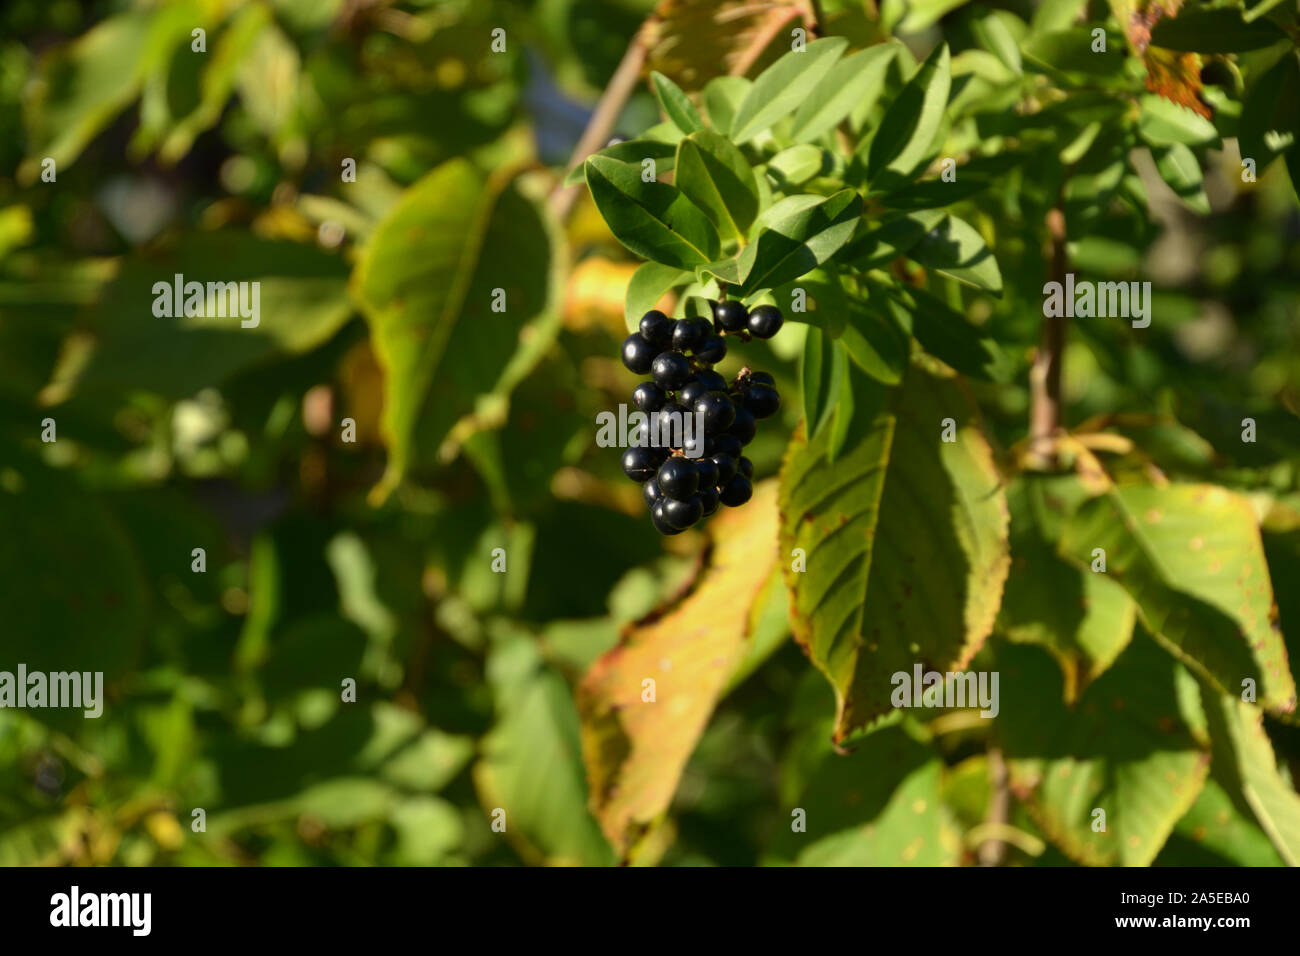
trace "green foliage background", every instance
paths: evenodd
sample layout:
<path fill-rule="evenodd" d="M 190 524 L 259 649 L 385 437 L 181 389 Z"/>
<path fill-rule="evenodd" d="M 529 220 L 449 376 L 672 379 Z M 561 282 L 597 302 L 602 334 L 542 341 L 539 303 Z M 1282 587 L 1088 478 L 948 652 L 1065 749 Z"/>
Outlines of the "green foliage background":
<path fill-rule="evenodd" d="M 937 0 L 752 4 L 645 0 L 195 0 L 94 2 L 15 0 L 0 12 L 0 666 L 105 672 L 106 713 L 0 709 L 0 865 L 35 864 L 976 864 L 982 849 L 1013 865 L 1300 865 L 1300 745 L 1292 662 L 1300 652 L 1300 215 L 1300 22 L 1294 2 L 1182 3 L 1143 35 L 1148 4 Z M 595 415 L 627 400 L 633 380 L 616 359 L 625 326 L 669 292 L 676 314 L 698 313 L 723 284 L 748 302 L 777 301 L 789 320 L 776 340 L 733 345 L 727 364 L 772 370 L 785 402 L 749 449 L 762 492 L 707 533 L 660 539 L 611 449 L 596 447 Z M 1045 461 L 1025 441 L 1053 248 L 1082 280 L 1153 282 L 1152 323 L 1076 318 L 1063 351 L 1062 426 Z M 889 675 L 917 664 L 1001 674 L 1001 712 L 891 709 Z M 260 281 L 261 324 L 154 316 L 152 286 L 179 273 L 197 281 Z M 645 63 L 612 131 L 625 141 L 580 164 L 569 156 L 631 43 L 645 43 Z M 642 678 L 655 671 L 660 699 L 642 704 Z"/>

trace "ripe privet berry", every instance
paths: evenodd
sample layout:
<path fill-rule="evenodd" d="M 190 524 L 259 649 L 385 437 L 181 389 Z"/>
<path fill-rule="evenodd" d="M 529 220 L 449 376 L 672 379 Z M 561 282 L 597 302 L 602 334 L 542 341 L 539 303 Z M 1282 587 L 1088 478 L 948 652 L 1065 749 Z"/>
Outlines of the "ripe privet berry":
<path fill-rule="evenodd" d="M 642 482 L 648 481 L 656 475 L 656 471 L 660 466 L 655 453 L 655 449 L 643 447 L 631 447 L 626 449 L 622 457 L 622 467 L 625 474 L 631 479 Z"/>
<path fill-rule="evenodd" d="M 702 507 L 702 518 L 707 518 L 718 510 L 720 503 L 719 493 L 716 487 L 709 487 L 700 491 L 698 495 L 701 501 Z"/>
<path fill-rule="evenodd" d="M 747 327 L 748 313 L 741 302 L 733 300 L 727 300 L 711 304 L 716 328 L 731 332 L 737 332 Z"/>
<path fill-rule="evenodd" d="M 742 393 L 743 406 L 757 419 L 765 419 L 776 413 L 780 407 L 780 399 L 777 390 L 769 385 L 751 383 Z"/>
<path fill-rule="evenodd" d="M 648 413 L 657 411 L 662 408 L 667 399 L 666 392 L 653 382 L 643 382 L 636 387 L 633 393 L 633 403 L 641 410 Z"/>
<path fill-rule="evenodd" d="M 650 371 L 659 349 L 645 340 L 640 333 L 632 333 L 624 342 L 622 348 L 622 359 L 625 366 L 631 371 L 637 374 L 644 374 Z"/>
<path fill-rule="evenodd" d="M 743 405 L 735 409 L 734 419 L 726 433 L 734 435 L 744 446 L 755 438 L 756 430 L 755 416 Z"/>
<path fill-rule="evenodd" d="M 670 499 L 662 498 L 655 502 L 651 511 L 653 525 L 661 534 L 668 535 L 674 535 L 680 533 L 683 529 L 678 528 L 669 523 L 665 514 L 665 508 L 666 502 Z"/>
<path fill-rule="evenodd" d="M 677 529 L 684 530 L 699 521 L 702 516 L 703 506 L 699 494 L 693 494 L 684 500 L 669 498 L 663 500 L 663 513 L 668 524 Z"/>
<path fill-rule="evenodd" d="M 700 318 L 684 318 L 677 322 L 672 334 L 672 348 L 682 352 L 687 352 L 695 350 L 704 343 L 709 336 L 711 331 L 710 323 L 706 319 Z"/>
<path fill-rule="evenodd" d="M 707 386 L 698 376 L 693 380 L 682 387 L 678 394 L 678 400 L 689 408 L 693 408 L 698 399 L 709 392 L 715 390 Z"/>
<path fill-rule="evenodd" d="M 653 507 L 657 501 L 664 497 L 655 480 L 648 480 L 643 485 L 643 497 L 648 507 Z"/>
<path fill-rule="evenodd" d="M 706 489 L 715 488 L 719 480 L 718 466 L 712 458 L 701 458 L 694 461 L 699 477 L 699 489 Z"/>
<path fill-rule="evenodd" d="M 752 482 L 753 476 L 753 465 L 751 460 L 743 456 L 737 462 L 737 473 L 741 475 Z"/>
<path fill-rule="evenodd" d="M 710 459 L 714 464 L 717 470 L 717 476 L 714 486 L 723 487 L 737 472 L 737 462 L 733 457 L 723 454 L 717 454 Z"/>
<path fill-rule="evenodd" d="M 655 383 L 665 390 L 675 391 L 687 383 L 691 374 L 690 362 L 681 352 L 670 350 L 656 355 L 646 368 L 652 373 Z M 626 360 L 626 343 L 625 345 L 625 364 Z"/>
<path fill-rule="evenodd" d="M 751 372 L 747 378 L 748 383 L 752 385 L 765 385 L 771 387 L 775 387 L 775 379 L 771 374 L 764 372 Z"/>
<path fill-rule="evenodd" d="M 779 331 L 783 324 L 783 315 L 779 309 L 771 305 L 758 305 L 749 314 L 747 322 L 748 329 L 756 338 L 765 339 L 770 339 Z"/>
<path fill-rule="evenodd" d="M 696 381 L 705 387 L 705 391 L 719 391 L 724 392 L 728 389 L 728 384 L 723 376 L 711 369 L 699 371 L 696 375 Z"/>
<path fill-rule="evenodd" d="M 689 409 L 676 402 L 667 402 L 658 413 L 658 443 L 665 448 L 680 449 L 684 443 L 686 422 L 685 416 L 689 414 Z"/>
<path fill-rule="evenodd" d="M 722 392 L 709 392 L 697 399 L 693 407 L 694 412 L 701 416 L 702 424 L 706 437 L 711 434 L 719 434 L 727 431 L 736 419 L 737 409 L 730 399 Z"/>
<path fill-rule="evenodd" d="M 656 479 L 662 492 L 670 499 L 685 500 L 697 491 L 699 474 L 694 464 L 686 459 L 678 457 L 671 457 L 659 467 Z"/>
<path fill-rule="evenodd" d="M 719 496 L 721 503 L 731 507 L 737 507 L 747 502 L 752 496 L 752 483 L 742 475 L 738 474 L 719 489 Z"/>
<path fill-rule="evenodd" d="M 666 349 L 671 343 L 676 321 L 668 317 L 662 312 L 658 310 L 651 310 L 644 315 L 640 321 L 639 328 L 641 336 L 653 345 Z"/>
<path fill-rule="evenodd" d="M 716 335 L 710 335 L 700 346 L 695 347 L 694 354 L 697 359 L 708 364 L 715 364 L 722 361 L 725 357 L 727 352 L 727 347 L 723 337 Z"/>
<path fill-rule="evenodd" d="M 734 460 L 740 458 L 743 448 L 742 442 L 733 434 L 725 433 L 723 434 L 706 437 L 706 444 L 705 453 L 710 456 L 724 455 Z"/>

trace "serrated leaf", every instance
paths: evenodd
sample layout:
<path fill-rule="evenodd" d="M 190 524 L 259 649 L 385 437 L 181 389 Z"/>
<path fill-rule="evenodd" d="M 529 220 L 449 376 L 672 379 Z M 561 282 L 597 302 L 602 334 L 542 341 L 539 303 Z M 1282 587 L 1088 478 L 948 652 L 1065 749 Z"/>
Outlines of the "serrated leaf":
<path fill-rule="evenodd" d="M 759 212 L 759 196 L 754 171 L 742 154 L 728 139 L 717 133 L 705 130 L 688 135 L 679 143 L 676 164 L 675 185 L 709 216 L 723 239 L 744 239 Z"/>
<path fill-rule="evenodd" d="M 702 210 L 674 186 L 657 181 L 644 182 L 639 167 L 604 157 L 594 157 L 586 160 L 587 182 L 598 209 L 613 233 L 628 249 L 647 259 L 687 270 L 717 258 L 720 246 L 717 230 Z"/>
<path fill-rule="evenodd" d="M 1218 694 L 1207 688 L 1204 695 L 1207 720 L 1211 736 L 1216 773 L 1220 773 L 1230 788 L 1230 794 L 1246 805 L 1288 866 L 1300 866 L 1300 795 L 1280 774 L 1272 745 L 1264 729 L 1262 711 L 1237 697 Z"/>
<path fill-rule="evenodd" d="M 897 52 L 897 45 L 881 44 L 852 54 L 837 62 L 810 93 L 795 114 L 789 138 L 797 143 L 808 143 L 830 131 L 853 111 L 868 112 L 884 90 L 885 73 Z"/>
<path fill-rule="evenodd" d="M 894 187 L 913 175 L 922 161 L 927 158 L 942 124 L 951 84 L 949 48 L 945 42 L 932 52 L 890 105 L 869 147 L 867 172 L 873 186 Z"/>
<path fill-rule="evenodd" d="M 1000 296 L 1002 289 L 1002 277 L 995 258 L 979 232 L 960 218 L 949 215 L 920 239 L 907 254 L 915 261 L 949 277 Z"/>
<path fill-rule="evenodd" d="M 650 75 L 655 94 L 664 112 L 683 134 L 689 134 L 704 129 L 704 124 L 694 106 L 678 85 L 661 73 L 654 71 Z"/>
<path fill-rule="evenodd" d="M 1089 865 L 1147 866 L 1155 858 L 1179 818 L 1194 804 L 1209 771 L 1209 753 L 1196 732 L 1198 717 L 1185 711 L 1195 707 L 1195 685 L 1190 675 L 1141 634 L 1134 639 L 1107 672 L 1099 677 L 1072 707 L 1065 703 L 1061 672 L 1044 650 L 1020 645 L 999 646 L 997 660 L 1002 686 L 1015 691 L 1001 693 L 1001 710 L 994 726 L 1007 761 L 1010 789 L 1027 806 L 1034 821 L 1057 846 L 1075 861 Z M 1094 810 L 1105 811 L 1105 830 L 1093 830 Z"/>
<path fill-rule="evenodd" d="M 1222 690 L 1240 692 L 1244 678 L 1255 679 L 1263 707 L 1287 714 L 1295 709 L 1296 689 L 1277 619 L 1277 611 L 1254 511 L 1247 499 L 1217 486 L 1177 484 L 1166 487 L 1124 484 L 1082 506 L 1066 527 L 1060 546 L 1062 554 L 1083 568 L 1090 565 L 1096 547 L 1105 550 L 1107 571 L 1136 600 L 1143 623 L 1169 651 Z"/>
<path fill-rule="evenodd" d="M 800 106 L 834 65 L 848 45 L 848 40 L 842 37 L 827 37 L 808 43 L 804 49 L 787 53 L 757 77 L 736 113 L 732 125 L 731 138 L 738 143 L 745 143 Z"/>
<path fill-rule="evenodd" d="M 774 482 L 758 483 L 752 500 L 741 509 L 725 509 L 707 525 L 713 544 L 708 563 L 684 596 L 625 630 L 620 645 L 602 656 L 585 675 L 576 693 L 582 724 L 583 756 L 586 764 L 593 811 L 617 852 L 624 857 L 669 806 L 684 767 L 733 671 L 745 664 L 756 611 L 776 561 L 777 520 Z M 655 702 L 643 701 L 646 678 L 655 680 Z"/>
<path fill-rule="evenodd" d="M 855 191 L 844 189 L 829 197 L 809 196 L 788 197 L 771 206 L 756 222 L 757 238 L 740 254 L 740 268 L 745 280 L 736 294 L 744 298 L 795 280 L 830 259 L 850 238 L 856 228 L 863 201 Z"/>
<path fill-rule="evenodd" d="M 1212 760 L 1211 773 L 1192 808 L 1179 820 L 1160 854 L 1154 862 L 1154 866 L 1281 866 L 1284 862 L 1264 832 L 1255 824 L 1252 812 L 1239 810 L 1218 780 L 1221 774 L 1216 761 Z"/>
<path fill-rule="evenodd" d="M 792 439 L 781 473 L 781 555 L 802 547 L 806 557 L 806 571 L 784 570 L 791 596 L 793 634 L 834 688 L 836 699 L 836 739 L 842 739 L 891 710 L 892 675 L 922 661 L 939 671 L 960 670 L 978 650 L 992 628 L 1008 567 L 1007 508 L 990 448 L 979 431 L 974 403 L 954 379 L 913 366 L 901 387 L 888 390 L 854 370 L 854 420 L 833 464 L 826 457 L 828 437 Z M 945 418 L 954 419 L 956 442 L 942 441 Z"/>
<path fill-rule="evenodd" d="M 662 296 L 671 289 L 689 282 L 692 275 L 690 271 L 654 262 L 646 262 L 636 269 L 628 283 L 625 300 L 625 320 L 629 331 L 636 331 L 643 315 L 655 306 Z"/>
<path fill-rule="evenodd" d="M 824 754 L 795 803 L 806 813 L 807 832 L 796 832 L 783 826 L 770 849 L 773 862 L 790 862 L 804 866 L 929 866 L 954 865 L 960 858 L 960 840 L 956 823 L 940 795 L 944 764 L 934 746 L 920 741 L 902 726 L 889 726 L 869 734 L 848 755 Z"/>
<path fill-rule="evenodd" d="M 1025 474 L 1011 484 L 1007 491 L 1011 517 L 1011 570 L 998 620 L 998 631 L 1013 642 L 1039 645 L 1050 652 L 1063 670 L 1065 700 L 1070 703 L 1113 663 L 1132 638 L 1137 608 L 1125 591 L 1105 574 L 1072 566 L 1056 553 L 1060 526 L 1087 493 L 1074 475 L 1052 476 Z"/>

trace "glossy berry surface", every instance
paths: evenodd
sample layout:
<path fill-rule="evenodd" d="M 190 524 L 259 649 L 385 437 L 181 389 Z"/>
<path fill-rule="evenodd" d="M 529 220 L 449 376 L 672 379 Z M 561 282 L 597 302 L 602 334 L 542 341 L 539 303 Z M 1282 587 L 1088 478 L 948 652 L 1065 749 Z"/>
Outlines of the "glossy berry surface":
<path fill-rule="evenodd" d="M 738 473 L 720 489 L 719 496 L 721 503 L 731 507 L 737 507 L 749 501 L 752 496 L 752 485 L 750 481 Z"/>
<path fill-rule="evenodd" d="M 657 501 L 664 497 L 655 480 L 648 480 L 643 485 L 643 497 L 648 507 L 653 507 Z"/>
<path fill-rule="evenodd" d="M 697 349 L 710 335 L 712 330 L 708 321 L 702 318 L 685 318 L 678 321 L 672 333 L 672 347 L 678 351 L 687 352 Z"/>
<path fill-rule="evenodd" d="M 699 475 L 699 489 L 715 488 L 718 484 L 719 474 L 716 462 L 711 458 L 700 458 L 694 462 Z"/>
<path fill-rule="evenodd" d="M 735 458 L 724 454 L 713 455 L 711 460 L 714 464 L 718 474 L 714 484 L 719 487 L 725 485 L 737 472 L 737 463 Z"/>
<path fill-rule="evenodd" d="M 694 463 L 680 457 L 671 457 L 659 467 L 656 479 L 661 490 L 667 497 L 678 500 L 687 499 L 697 491 L 699 475 Z"/>
<path fill-rule="evenodd" d="M 670 345 L 676 322 L 658 310 L 651 310 L 644 315 L 640 321 L 639 328 L 640 333 L 645 340 L 661 348 L 666 348 Z"/>
<path fill-rule="evenodd" d="M 771 387 L 775 387 L 775 379 L 770 373 L 762 372 L 752 372 L 748 377 L 748 381 L 751 385 L 756 384 L 766 385 Z"/>
<path fill-rule="evenodd" d="M 668 391 L 675 391 L 684 385 L 689 380 L 691 373 L 689 361 L 681 352 L 670 350 L 658 354 L 647 367 L 653 376 L 655 384 Z M 625 345 L 625 363 L 626 361 L 626 343 Z"/>
<path fill-rule="evenodd" d="M 719 391 L 723 392 L 727 391 L 728 384 L 725 378 L 720 374 L 710 369 L 699 371 L 696 375 L 696 381 L 705 387 L 705 391 Z"/>
<path fill-rule="evenodd" d="M 709 392 L 697 399 L 692 410 L 699 416 L 706 436 L 726 432 L 734 423 L 737 413 L 736 407 L 726 395 L 720 392 Z"/>
<path fill-rule="evenodd" d="M 783 316 L 779 309 L 771 305 L 759 305 L 749 313 L 747 324 L 748 330 L 758 339 L 770 339 L 779 331 L 783 324 Z"/>
<path fill-rule="evenodd" d="M 734 419 L 726 433 L 733 435 L 744 445 L 752 441 L 756 433 L 756 422 L 754 416 L 746 407 L 742 406 L 735 409 Z"/>
<path fill-rule="evenodd" d="M 631 371 L 637 374 L 644 374 L 650 370 L 658 352 L 658 348 L 648 342 L 638 333 L 634 333 L 626 338 L 622 347 L 622 362 Z"/>
<path fill-rule="evenodd" d="M 678 401 L 689 408 L 693 408 L 698 399 L 709 392 L 715 390 L 699 380 L 699 376 L 694 380 L 688 383 L 678 392 Z"/>
<path fill-rule="evenodd" d="M 683 500 L 668 498 L 663 501 L 663 511 L 665 519 L 669 525 L 680 530 L 686 529 L 700 520 L 703 511 L 702 502 L 698 494 L 694 494 Z"/>
<path fill-rule="evenodd" d="M 654 449 L 643 447 L 631 447 L 624 451 L 621 462 L 624 473 L 633 480 L 644 482 L 654 477 L 659 466 Z"/>
<path fill-rule="evenodd" d="M 711 456 L 724 455 L 736 460 L 742 455 L 743 443 L 733 434 L 725 433 L 721 435 L 706 436 L 706 454 Z"/>
<path fill-rule="evenodd" d="M 653 526 L 662 534 L 671 535 L 680 533 L 682 529 L 677 528 L 668 522 L 665 512 L 665 506 L 668 499 L 659 499 L 653 506 L 651 512 Z"/>
<path fill-rule="evenodd" d="M 753 477 L 753 465 L 751 460 L 743 456 L 737 462 L 737 473 L 751 481 Z"/>
<path fill-rule="evenodd" d="M 718 329 L 733 332 L 737 332 L 747 327 L 748 313 L 741 302 L 733 300 L 725 300 L 717 303 L 713 310 L 715 325 Z"/>
<path fill-rule="evenodd" d="M 702 490 L 697 494 L 701 501 L 702 509 L 702 518 L 706 518 L 713 514 L 718 510 L 720 503 L 719 493 L 716 488 L 711 487 Z"/>
<path fill-rule="evenodd" d="M 764 384 L 751 384 L 742 393 L 743 406 L 757 419 L 765 419 L 775 414 L 780 409 L 780 400 L 779 395 L 775 388 Z"/>
<path fill-rule="evenodd" d="M 710 335 L 700 346 L 696 347 L 694 353 L 696 358 L 705 363 L 714 364 L 721 362 L 727 354 L 727 348 L 725 340 L 719 335 Z"/>
<path fill-rule="evenodd" d="M 637 408 L 646 412 L 652 412 L 660 410 L 667 400 L 666 392 L 653 382 L 643 382 L 636 387 L 633 393 L 633 401 Z"/>

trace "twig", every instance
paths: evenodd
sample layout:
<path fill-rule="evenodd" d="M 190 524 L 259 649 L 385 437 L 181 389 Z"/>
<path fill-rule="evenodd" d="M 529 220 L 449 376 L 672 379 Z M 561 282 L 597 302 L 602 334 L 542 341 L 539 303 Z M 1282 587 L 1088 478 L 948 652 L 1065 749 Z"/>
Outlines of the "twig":
<path fill-rule="evenodd" d="M 988 749 L 987 757 L 990 781 L 990 801 L 984 830 L 991 835 L 981 843 L 978 856 L 982 866 L 999 866 L 1005 858 L 1006 844 L 1002 837 L 1008 821 L 1009 799 L 1006 764 L 1000 749 L 994 745 Z"/>
<path fill-rule="evenodd" d="M 1049 469 L 1055 466 L 1056 455 L 1052 445 L 1062 426 L 1061 379 L 1067 320 L 1063 315 L 1045 316 L 1040 343 L 1029 376 L 1031 395 L 1028 458 L 1035 467 Z M 1066 246 L 1066 225 L 1063 211 L 1059 205 L 1048 212 L 1046 220 L 1051 246 L 1051 279 L 1064 285 L 1068 265 Z"/>

